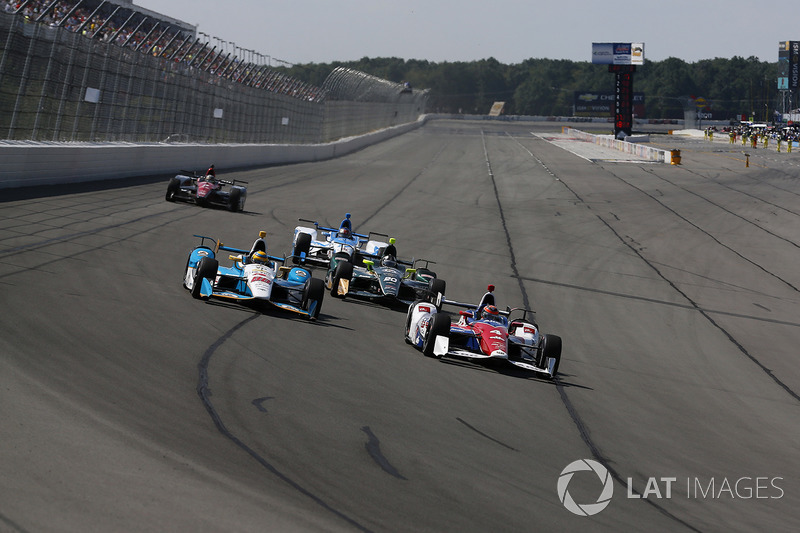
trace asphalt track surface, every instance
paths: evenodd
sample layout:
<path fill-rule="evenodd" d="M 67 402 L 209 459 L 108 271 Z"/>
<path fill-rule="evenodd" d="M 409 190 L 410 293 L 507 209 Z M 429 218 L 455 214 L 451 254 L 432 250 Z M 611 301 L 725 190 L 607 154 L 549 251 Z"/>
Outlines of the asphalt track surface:
<path fill-rule="evenodd" d="M 0 217 L 0 532 L 168 531 L 796 531 L 800 529 L 800 312 L 800 155 L 754 150 L 747 168 L 740 148 L 662 136 L 653 141 L 682 151 L 683 165 L 591 162 L 546 141 L 546 132 L 560 130 L 556 125 L 436 120 L 413 132 L 333 161 L 240 171 L 226 176 L 250 181 L 245 214 L 164 201 L 167 179 L 131 181 L 113 188 L 93 185 L 4 192 Z M 562 373 L 554 383 L 509 370 L 425 357 L 402 341 L 404 313 L 368 303 L 325 298 L 320 321 L 313 323 L 276 311 L 262 314 L 241 306 L 193 300 L 180 282 L 194 233 L 213 236 L 232 246 L 249 246 L 259 229 L 267 230 L 272 254 L 287 252 L 298 217 L 336 225 L 347 210 L 358 231 L 384 231 L 396 237 L 400 255 L 431 258 L 452 299 L 474 302 L 492 282 L 501 306 L 531 306 L 543 331 L 563 336 Z M 614 493 L 606 508 L 592 516 L 577 516 L 561 503 L 556 485 L 567 465 L 582 459 L 596 460 L 608 470 Z M 578 505 L 596 504 L 604 484 L 589 470 L 565 479 L 568 497 Z"/>

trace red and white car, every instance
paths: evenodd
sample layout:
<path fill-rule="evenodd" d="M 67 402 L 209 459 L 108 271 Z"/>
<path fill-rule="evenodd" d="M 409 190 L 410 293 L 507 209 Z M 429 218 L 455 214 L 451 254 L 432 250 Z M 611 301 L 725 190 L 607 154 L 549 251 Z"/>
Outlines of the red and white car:
<path fill-rule="evenodd" d="M 424 301 L 417 301 L 408 309 L 405 332 L 405 341 L 420 349 L 427 356 L 439 358 L 446 356 L 464 358 L 477 362 L 501 361 L 552 378 L 556 376 L 560 362 L 562 343 L 560 336 L 542 333 L 532 317 L 533 311 L 527 309 L 517 308 L 500 311 L 490 302 L 483 301 L 477 305 L 444 300 L 443 304 L 462 307 L 457 321 L 453 322 L 450 315 L 441 311 L 435 304 Z"/>

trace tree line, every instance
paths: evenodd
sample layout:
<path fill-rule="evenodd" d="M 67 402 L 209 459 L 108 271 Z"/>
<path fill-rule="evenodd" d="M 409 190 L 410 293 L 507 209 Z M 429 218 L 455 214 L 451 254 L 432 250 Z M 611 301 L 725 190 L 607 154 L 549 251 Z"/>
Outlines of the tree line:
<path fill-rule="evenodd" d="M 416 89 L 430 89 L 427 112 L 478 114 L 487 114 L 494 101 L 504 101 L 506 114 L 549 116 L 571 116 L 575 92 L 609 92 L 614 90 L 614 75 L 608 71 L 608 66 L 568 60 L 528 59 L 519 64 L 505 65 L 492 58 L 469 62 L 431 62 L 426 60 L 365 57 L 357 61 L 329 64 L 315 63 L 294 65 L 283 69 L 287 74 L 319 86 L 334 68 L 340 66 L 352 68 L 397 83 L 408 82 Z M 771 115 L 779 106 L 777 84 L 778 64 L 761 61 L 757 57 L 744 58 L 736 56 L 730 59 L 717 58 L 688 63 L 678 58 L 669 58 L 662 61 L 649 61 L 638 67 L 633 80 L 633 91 L 644 93 L 647 119 L 683 119 L 685 108 L 696 108 L 697 102 L 706 101 L 705 111 L 720 119 L 755 114 L 755 120 L 771 120 Z"/>

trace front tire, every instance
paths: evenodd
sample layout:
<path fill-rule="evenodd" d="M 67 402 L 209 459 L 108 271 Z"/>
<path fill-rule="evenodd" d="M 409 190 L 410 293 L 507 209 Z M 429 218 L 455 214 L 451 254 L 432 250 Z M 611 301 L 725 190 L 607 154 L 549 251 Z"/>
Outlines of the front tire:
<path fill-rule="evenodd" d="M 344 298 L 345 295 L 338 295 L 338 290 L 341 279 L 351 280 L 353 273 L 353 265 L 348 261 L 343 259 L 338 262 L 333 274 L 331 283 L 330 292 L 333 297 Z"/>
<path fill-rule="evenodd" d="M 311 278 L 304 288 L 303 309 L 308 310 L 311 302 L 316 300 L 316 306 L 313 313 L 309 315 L 309 319 L 316 320 L 320 313 L 324 297 L 325 289 L 324 282 L 318 278 Z"/>
<path fill-rule="evenodd" d="M 200 261 L 195 272 L 193 284 L 191 292 L 192 296 L 196 299 L 203 299 L 207 300 L 209 296 L 201 296 L 202 279 L 211 279 L 212 286 L 218 270 L 218 262 L 215 258 L 207 257 L 203 257 Z"/>
<path fill-rule="evenodd" d="M 424 340 L 422 350 L 424 355 L 430 357 L 440 358 L 443 356 L 434 354 L 435 341 L 437 336 L 449 336 L 450 328 L 450 316 L 442 313 L 436 313 L 431 318 L 431 324 L 430 324 Z"/>
<path fill-rule="evenodd" d="M 555 362 L 552 373 L 553 377 L 557 374 L 561 356 L 562 346 L 562 341 L 559 336 L 551 334 L 544 334 L 540 342 L 540 358 L 536 365 L 542 368 L 546 368 L 548 358 L 553 358 Z"/>

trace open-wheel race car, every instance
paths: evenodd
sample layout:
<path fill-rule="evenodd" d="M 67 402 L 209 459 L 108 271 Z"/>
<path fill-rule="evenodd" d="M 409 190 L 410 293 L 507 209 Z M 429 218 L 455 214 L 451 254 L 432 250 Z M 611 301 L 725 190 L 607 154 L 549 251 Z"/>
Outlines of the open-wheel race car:
<path fill-rule="evenodd" d="M 445 356 L 468 359 L 474 362 L 504 362 L 552 379 L 556 376 L 561 360 L 562 341 L 558 335 L 540 333 L 539 327 L 533 319 L 533 311 L 519 308 L 498 310 L 490 290 L 477 305 L 446 300 L 442 303 L 463 308 L 459 313 L 458 321 L 452 322 L 450 315 L 443 312 L 429 301 L 417 301 L 408 308 L 405 329 L 405 341 L 418 348 L 427 356 L 439 358 Z"/>
<path fill-rule="evenodd" d="M 356 262 L 361 257 L 378 258 L 380 253 L 389 244 L 382 239 L 389 239 L 385 234 L 377 233 L 362 234 L 353 232 L 350 227 L 343 226 L 337 229 L 320 225 L 318 222 L 299 218 L 300 221 L 314 226 L 297 226 L 294 231 L 292 255 L 292 261 L 296 264 L 306 264 L 329 267 L 332 257 L 346 258 L 351 262 Z"/>
<path fill-rule="evenodd" d="M 385 255 L 379 258 L 369 259 L 359 255 L 356 265 L 346 257 L 333 256 L 325 279 L 326 285 L 332 296 L 341 298 L 352 296 L 390 305 L 401 305 L 405 308 L 416 300 L 427 298 L 432 294 L 440 299 L 444 297 L 447 283 L 442 279 L 437 278 L 435 273 L 429 269 L 431 261 L 420 259 L 409 261 L 398 260 L 393 255 Z"/>
<path fill-rule="evenodd" d="M 191 171 L 181 170 L 179 174 L 169 180 L 165 200 L 172 202 L 178 200 L 191 201 L 202 207 L 213 206 L 222 207 L 234 212 L 243 210 L 248 190 L 242 184 L 247 182 L 234 180 L 230 181 L 218 178 L 210 174 L 201 174 Z M 225 186 L 230 186 L 226 191 Z"/>
<path fill-rule="evenodd" d="M 285 258 L 268 255 L 265 238 L 266 233 L 262 231 L 249 250 L 229 247 L 210 237 L 196 235 L 202 242 L 190 252 L 185 271 L 183 284 L 194 298 L 207 300 L 211 297 L 230 300 L 246 304 L 266 304 L 299 314 L 311 320 L 317 319 L 321 311 L 325 290 L 324 282 L 318 278 L 313 278 L 310 271 L 302 267 L 278 265 L 286 262 Z M 232 262 L 231 266 L 220 266 L 217 256 L 221 251 L 232 252 L 227 258 Z"/>

